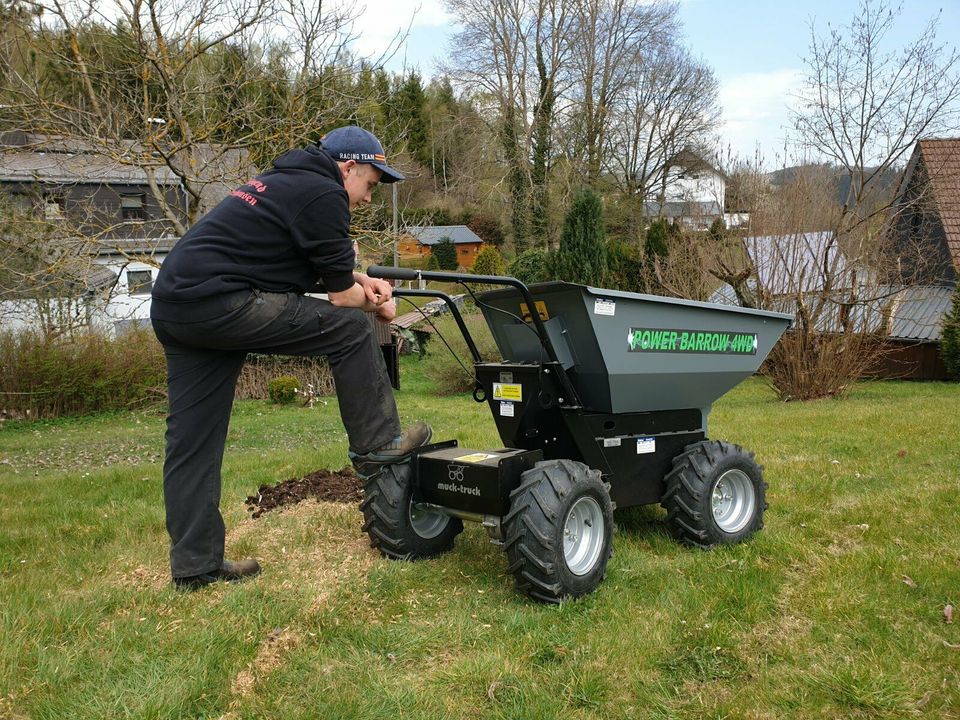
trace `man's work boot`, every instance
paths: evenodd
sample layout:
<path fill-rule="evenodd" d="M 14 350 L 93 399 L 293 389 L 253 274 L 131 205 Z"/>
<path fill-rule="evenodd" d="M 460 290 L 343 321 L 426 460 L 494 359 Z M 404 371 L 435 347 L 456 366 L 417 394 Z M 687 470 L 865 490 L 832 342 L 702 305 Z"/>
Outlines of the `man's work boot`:
<path fill-rule="evenodd" d="M 249 558 L 234 562 L 225 559 L 220 567 L 210 572 L 194 576 L 180 577 L 173 578 L 174 585 L 178 590 L 189 591 L 197 590 L 220 580 L 233 583 L 257 576 L 261 570 L 259 563 L 254 559 Z"/>
<path fill-rule="evenodd" d="M 416 449 L 428 443 L 432 436 L 432 429 L 427 423 L 420 421 L 405 430 L 390 442 L 365 454 L 349 453 L 354 467 L 360 477 L 367 478 L 377 472 L 383 464 L 400 462 Z"/>

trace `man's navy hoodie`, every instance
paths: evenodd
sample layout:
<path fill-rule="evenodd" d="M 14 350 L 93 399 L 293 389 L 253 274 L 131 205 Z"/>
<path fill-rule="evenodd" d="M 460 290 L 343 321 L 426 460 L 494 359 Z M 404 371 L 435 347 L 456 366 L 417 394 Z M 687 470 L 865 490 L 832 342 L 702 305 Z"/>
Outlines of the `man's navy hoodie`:
<path fill-rule="evenodd" d="M 323 148 L 311 145 L 304 149 L 293 149 L 276 159 L 271 170 L 246 182 L 196 223 L 176 244 L 162 265 L 152 291 L 152 315 L 159 319 L 181 319 L 185 304 L 248 288 L 273 292 L 307 292 L 321 282 L 327 291 L 338 292 L 352 287 L 355 255 L 348 233 L 350 221 L 349 201 L 338 165 Z"/>

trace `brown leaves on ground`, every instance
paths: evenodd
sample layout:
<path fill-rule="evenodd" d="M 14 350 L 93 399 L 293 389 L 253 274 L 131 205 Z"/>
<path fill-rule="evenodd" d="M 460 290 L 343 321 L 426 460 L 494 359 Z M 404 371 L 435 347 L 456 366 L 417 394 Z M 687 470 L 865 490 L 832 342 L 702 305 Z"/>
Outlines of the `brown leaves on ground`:
<path fill-rule="evenodd" d="M 909 576 L 904 574 L 902 577 L 902 582 L 910 588 L 913 589 L 917 588 L 916 582 Z"/>
<path fill-rule="evenodd" d="M 951 604 L 947 604 L 943 610 L 944 619 L 946 624 L 952 624 L 953 622 L 954 609 Z"/>

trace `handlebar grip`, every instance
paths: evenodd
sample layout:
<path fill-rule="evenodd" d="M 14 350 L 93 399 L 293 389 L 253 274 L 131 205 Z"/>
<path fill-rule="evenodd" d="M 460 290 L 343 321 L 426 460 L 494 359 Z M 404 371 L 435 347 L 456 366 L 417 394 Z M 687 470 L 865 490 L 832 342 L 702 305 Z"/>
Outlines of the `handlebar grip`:
<path fill-rule="evenodd" d="M 373 265 L 368 268 L 366 273 L 369 277 L 385 279 L 406 280 L 417 280 L 419 276 L 419 271 L 409 268 L 394 267 Z"/>

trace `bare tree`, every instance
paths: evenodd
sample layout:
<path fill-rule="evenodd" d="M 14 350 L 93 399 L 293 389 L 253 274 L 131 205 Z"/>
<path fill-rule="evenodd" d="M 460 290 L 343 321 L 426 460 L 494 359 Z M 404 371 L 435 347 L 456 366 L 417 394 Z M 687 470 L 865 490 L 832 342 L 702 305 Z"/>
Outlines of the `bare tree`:
<path fill-rule="evenodd" d="M 653 198 L 668 179 L 669 162 L 685 148 L 703 146 L 719 121 L 718 84 L 711 68 L 693 58 L 687 50 L 670 42 L 663 42 L 649 48 L 635 68 L 635 74 L 623 102 L 613 109 L 612 126 L 605 154 L 605 165 L 618 182 L 622 194 L 639 202 Z"/>
<path fill-rule="evenodd" d="M 864 0 L 851 24 L 821 34 L 811 25 L 811 45 L 806 61 L 808 72 L 794 119 L 803 164 L 777 172 L 779 187 L 767 187 L 759 165 L 743 169 L 742 193 L 753 212 L 747 236 L 735 236 L 708 263 L 713 274 L 730 284 L 741 304 L 793 313 L 796 322 L 774 350 L 764 368 L 783 399 L 806 399 L 845 395 L 852 385 L 886 353 L 885 334 L 898 294 L 909 279 L 898 274 L 898 252 L 888 228 L 896 225 L 896 214 L 909 206 L 895 203 L 896 177 L 918 139 L 956 129 L 960 115 L 960 60 L 955 49 L 938 45 L 934 18 L 916 40 L 898 49 L 890 47 L 889 37 L 900 12 L 883 3 Z M 914 276 L 922 258 L 918 247 Z"/>
<path fill-rule="evenodd" d="M 900 168 L 919 138 L 957 127 L 960 114 L 960 55 L 936 42 L 936 19 L 931 20 L 918 38 L 899 49 L 889 49 L 888 37 L 900 12 L 879 1 L 864 0 L 850 25 L 819 35 L 812 26 L 807 77 L 795 117 L 799 146 L 816 157 L 827 159 L 840 168 L 847 188 L 838 202 L 822 208 L 823 241 L 808 249 L 794 242 L 791 246 L 814 260 L 807 275 L 785 266 L 795 284 L 815 275 L 813 288 L 789 288 L 790 306 L 798 318 L 794 330 L 770 360 L 782 373 L 773 379 L 781 394 L 800 398 L 841 394 L 874 362 L 881 346 L 871 334 L 882 325 L 883 301 L 897 289 L 890 285 L 893 261 L 885 231 L 895 196 L 890 177 L 894 168 Z M 796 230 L 782 234 L 796 237 Z"/>
<path fill-rule="evenodd" d="M 525 248 L 531 234 L 537 242 L 544 243 L 549 165 L 553 156 L 554 126 L 558 101 L 563 95 L 562 79 L 569 52 L 571 14 L 566 4 L 557 0 L 447 0 L 447 7 L 463 28 L 455 40 L 459 50 L 449 62 L 448 71 L 480 101 L 489 100 L 486 110 L 503 154 L 514 241 L 518 252 Z"/>
<path fill-rule="evenodd" d="M 832 227 L 837 241 L 855 258 L 868 258 L 873 252 L 870 244 L 887 218 L 894 198 L 888 179 L 891 171 L 902 166 L 919 139 L 944 132 L 953 133 L 960 124 L 960 56 L 955 48 L 946 48 L 936 40 L 937 18 L 931 19 L 918 38 L 899 49 L 889 49 L 887 39 L 901 11 L 875 0 L 863 0 L 851 24 L 820 36 L 811 26 L 811 46 L 806 60 L 809 70 L 794 118 L 800 147 L 816 158 L 826 159 L 843 169 L 850 183 Z"/>
<path fill-rule="evenodd" d="M 635 72 L 651 49 L 674 43 L 678 35 L 677 5 L 661 1 L 642 3 L 631 0 L 580 0 L 576 5 L 575 54 L 571 69 L 579 80 L 574 86 L 577 104 L 575 119 L 577 146 L 588 183 L 595 184 L 600 176 L 614 109 L 626 102 L 635 83 Z"/>

